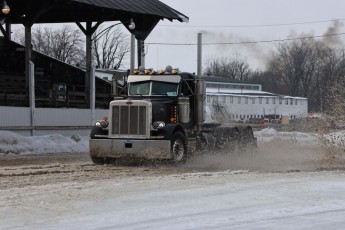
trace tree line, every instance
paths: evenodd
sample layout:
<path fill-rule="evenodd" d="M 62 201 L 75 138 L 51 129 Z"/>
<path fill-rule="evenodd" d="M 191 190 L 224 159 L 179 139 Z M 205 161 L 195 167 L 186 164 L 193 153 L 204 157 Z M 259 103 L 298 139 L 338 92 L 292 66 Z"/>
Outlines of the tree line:
<path fill-rule="evenodd" d="M 210 58 L 206 63 L 205 74 L 223 77 L 230 79 L 259 83 L 261 84 L 264 91 L 285 95 L 308 98 L 308 103 L 309 111 L 326 113 L 332 110 L 334 105 L 334 92 L 336 88 L 339 91 L 337 95 L 341 95 L 341 90 L 339 90 L 339 85 L 344 85 L 345 81 L 345 48 L 335 48 L 322 41 L 318 41 L 312 38 L 302 39 L 279 43 L 267 61 L 267 65 L 263 71 L 251 69 L 246 59 L 239 57 L 234 57 Z"/>

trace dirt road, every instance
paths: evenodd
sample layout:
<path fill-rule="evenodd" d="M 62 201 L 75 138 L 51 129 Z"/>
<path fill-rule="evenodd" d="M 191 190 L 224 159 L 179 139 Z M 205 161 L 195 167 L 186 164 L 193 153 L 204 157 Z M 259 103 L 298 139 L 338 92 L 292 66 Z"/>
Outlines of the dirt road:
<path fill-rule="evenodd" d="M 193 157 L 183 167 L 175 167 L 160 163 L 146 163 L 107 165 L 93 165 L 87 153 L 75 154 L 18 155 L 5 154 L 0 156 L 0 229 L 153 229 L 230 229 L 275 228 L 286 229 L 306 228 L 315 229 L 342 229 L 345 223 L 343 219 L 345 212 L 344 154 L 338 156 L 338 160 L 329 162 L 320 148 L 313 146 L 301 146 L 295 143 L 283 142 L 277 141 L 271 143 L 259 144 L 258 150 L 254 152 L 228 155 L 224 153 L 210 153 Z"/>
<path fill-rule="evenodd" d="M 156 176 L 202 172 L 212 172 L 228 170 L 242 170 L 260 172 L 287 172 L 333 170 L 345 170 L 344 155 L 336 161 L 330 163 L 326 161 L 321 149 L 314 146 L 302 146 L 292 143 L 275 141 L 271 143 L 259 144 L 258 150 L 254 152 L 237 154 L 213 153 L 194 156 L 183 167 L 175 167 L 160 163 L 144 163 L 109 165 L 94 165 L 91 161 L 87 153 L 73 154 L 20 155 L 2 155 L 0 163 L 0 189 L 51 184 L 66 182 L 83 182 L 139 176 L 149 177 Z"/>

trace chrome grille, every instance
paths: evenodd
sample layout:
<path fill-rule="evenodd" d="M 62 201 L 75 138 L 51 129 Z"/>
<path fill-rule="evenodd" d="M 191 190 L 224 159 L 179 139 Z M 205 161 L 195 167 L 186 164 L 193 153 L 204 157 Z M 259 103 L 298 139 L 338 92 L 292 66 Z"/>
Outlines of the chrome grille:
<path fill-rule="evenodd" d="M 147 123 L 147 110 L 145 105 L 112 105 L 112 128 L 111 130 L 113 135 L 146 135 Z"/>

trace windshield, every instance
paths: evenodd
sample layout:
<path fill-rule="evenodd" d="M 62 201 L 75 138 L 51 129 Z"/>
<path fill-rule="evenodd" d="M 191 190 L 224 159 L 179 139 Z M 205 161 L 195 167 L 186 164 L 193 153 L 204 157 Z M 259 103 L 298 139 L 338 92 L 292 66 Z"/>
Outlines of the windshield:
<path fill-rule="evenodd" d="M 129 88 L 129 95 L 158 95 L 173 96 L 177 96 L 178 88 L 178 84 L 174 83 L 160 82 L 153 81 L 151 82 L 136 82 L 130 83 Z"/>
<path fill-rule="evenodd" d="M 173 96 L 177 96 L 177 92 L 178 84 L 162 82 L 152 82 L 152 91 L 151 95 L 160 95 Z"/>
<path fill-rule="evenodd" d="M 150 82 L 135 82 L 137 83 L 133 83 L 129 84 L 129 95 L 149 95 L 150 89 Z"/>

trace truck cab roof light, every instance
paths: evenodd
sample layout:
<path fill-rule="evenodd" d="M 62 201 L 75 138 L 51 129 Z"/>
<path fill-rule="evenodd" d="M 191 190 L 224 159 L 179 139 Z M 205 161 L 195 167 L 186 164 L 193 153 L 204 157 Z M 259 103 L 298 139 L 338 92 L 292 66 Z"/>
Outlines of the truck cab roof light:
<path fill-rule="evenodd" d="M 168 65 L 167 70 L 161 70 L 157 71 L 152 69 L 153 68 L 148 69 L 138 68 L 140 69 L 135 69 L 133 72 L 134 75 L 138 75 L 142 74 L 147 75 L 151 74 L 153 75 L 158 74 L 162 75 L 167 74 L 171 74 L 175 75 L 179 73 L 179 69 L 172 69 L 170 65 L 169 67 Z"/>

